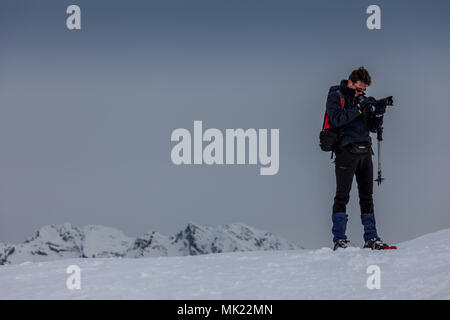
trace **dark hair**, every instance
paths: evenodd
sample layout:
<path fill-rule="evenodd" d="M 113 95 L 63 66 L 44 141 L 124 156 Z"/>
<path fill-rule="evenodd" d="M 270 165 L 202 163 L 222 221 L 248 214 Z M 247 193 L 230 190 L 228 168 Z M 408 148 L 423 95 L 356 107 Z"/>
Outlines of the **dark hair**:
<path fill-rule="evenodd" d="M 349 81 L 350 80 L 355 83 L 358 81 L 360 81 L 364 83 L 368 86 L 370 86 L 371 82 L 371 77 L 366 69 L 362 66 L 357 69 L 352 71 L 352 72 L 349 77 Z"/>

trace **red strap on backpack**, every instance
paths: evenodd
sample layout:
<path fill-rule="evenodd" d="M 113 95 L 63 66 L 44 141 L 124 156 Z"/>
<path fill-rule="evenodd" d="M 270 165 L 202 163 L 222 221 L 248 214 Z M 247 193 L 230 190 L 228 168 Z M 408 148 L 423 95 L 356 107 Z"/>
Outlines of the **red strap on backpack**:
<path fill-rule="evenodd" d="M 326 110 L 325 110 L 323 126 L 323 128 L 322 130 L 328 131 L 331 127 L 328 116 Z M 340 97 L 340 103 L 342 108 L 344 108 L 345 102 L 345 100 L 343 95 L 339 90 L 335 90 L 339 93 Z M 331 154 L 331 159 L 333 159 L 334 151 L 332 151 Z"/>
<path fill-rule="evenodd" d="M 328 116 L 326 111 L 325 110 L 323 125 L 323 130 L 329 130 L 331 126 L 329 120 Z M 341 107 L 344 107 L 345 101 L 345 100 L 342 94 L 339 90 L 337 90 L 340 96 L 340 101 Z"/>

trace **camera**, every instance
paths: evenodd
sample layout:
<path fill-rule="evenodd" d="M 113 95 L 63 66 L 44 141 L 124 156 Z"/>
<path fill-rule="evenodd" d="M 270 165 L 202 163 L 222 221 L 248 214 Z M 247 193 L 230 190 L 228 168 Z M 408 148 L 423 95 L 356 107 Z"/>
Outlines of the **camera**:
<path fill-rule="evenodd" d="M 370 115 L 376 115 L 378 110 L 381 108 L 385 108 L 387 106 L 392 106 L 393 104 L 393 96 L 391 96 L 381 99 L 377 100 L 373 97 L 366 97 L 365 95 L 361 95 L 356 98 L 357 100 L 357 106 L 360 110 L 364 110 Z"/>

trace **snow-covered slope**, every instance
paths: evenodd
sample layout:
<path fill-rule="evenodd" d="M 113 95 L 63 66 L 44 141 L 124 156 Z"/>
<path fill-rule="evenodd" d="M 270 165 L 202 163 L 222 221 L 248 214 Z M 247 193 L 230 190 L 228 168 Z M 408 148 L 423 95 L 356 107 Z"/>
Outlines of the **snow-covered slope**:
<path fill-rule="evenodd" d="M 190 222 L 183 230 L 172 236 L 167 237 L 156 232 L 150 232 L 136 239 L 125 236 L 120 230 L 98 225 L 90 225 L 80 228 L 72 226 L 69 222 L 61 225 L 53 225 L 42 227 L 35 236 L 21 244 L 16 245 L 0 243 L 0 264 L 14 264 L 28 261 L 32 262 L 47 261 L 65 258 L 89 258 L 130 257 L 134 258 L 156 256 L 197 255 L 201 254 L 240 251 L 271 250 L 280 250 L 297 249 L 296 245 L 272 234 L 238 223 L 215 227 L 200 226 Z"/>
<path fill-rule="evenodd" d="M 450 229 L 426 235 L 414 240 L 398 244 L 398 250 L 372 251 L 368 249 L 352 248 L 334 252 L 329 248 L 313 250 L 290 250 L 226 253 L 191 256 L 108 259 L 104 258 L 90 259 L 78 258 L 44 262 L 0 266 L 0 299 L 450 299 Z M 81 289 L 69 290 L 65 284 L 69 276 L 66 272 L 69 265 L 78 265 L 81 270 Z M 367 289 L 368 276 L 367 267 L 377 265 L 380 271 L 380 289 Z"/>

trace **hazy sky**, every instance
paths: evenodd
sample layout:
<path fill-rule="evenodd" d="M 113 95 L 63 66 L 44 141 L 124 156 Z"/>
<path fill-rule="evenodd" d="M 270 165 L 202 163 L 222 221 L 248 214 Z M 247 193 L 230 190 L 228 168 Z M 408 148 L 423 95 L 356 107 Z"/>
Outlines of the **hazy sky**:
<path fill-rule="evenodd" d="M 347 77 L 352 69 L 364 65 L 372 75 L 373 82 L 367 93 L 379 98 L 393 94 L 396 106 L 388 110 L 385 116 L 382 167 L 385 180 L 380 187 L 374 185 L 375 210 L 379 233 L 387 242 L 403 241 L 431 231 L 450 227 L 450 141 L 449 137 L 450 99 L 450 1 L 322 1 L 238 0 L 62 1 L 35 1 L 1 0 L 0 9 L 0 242 L 21 242 L 43 225 L 70 222 L 75 225 L 100 224 L 115 227 L 134 237 L 154 229 L 166 235 L 175 233 L 188 222 L 210 225 L 240 222 L 278 234 L 305 247 L 331 246 L 331 216 L 335 187 L 334 167 L 329 154 L 319 150 L 318 141 L 328 88 Z M 256 165 L 175 166 L 170 159 L 172 131 L 177 128 L 193 129 L 193 120 L 203 120 L 203 128 L 278 128 L 280 132 L 280 168 L 277 175 L 261 176 Z M 352 243 L 361 244 L 362 234 L 357 187 L 354 181 L 347 210 L 350 216 L 348 235 Z M 82 30 L 70 31 L 66 28 L 66 9 L 71 3 L 81 6 Z M 381 7 L 381 30 L 367 30 L 365 9 L 373 3 Z M 376 155 L 373 159 L 376 174 Z"/>

